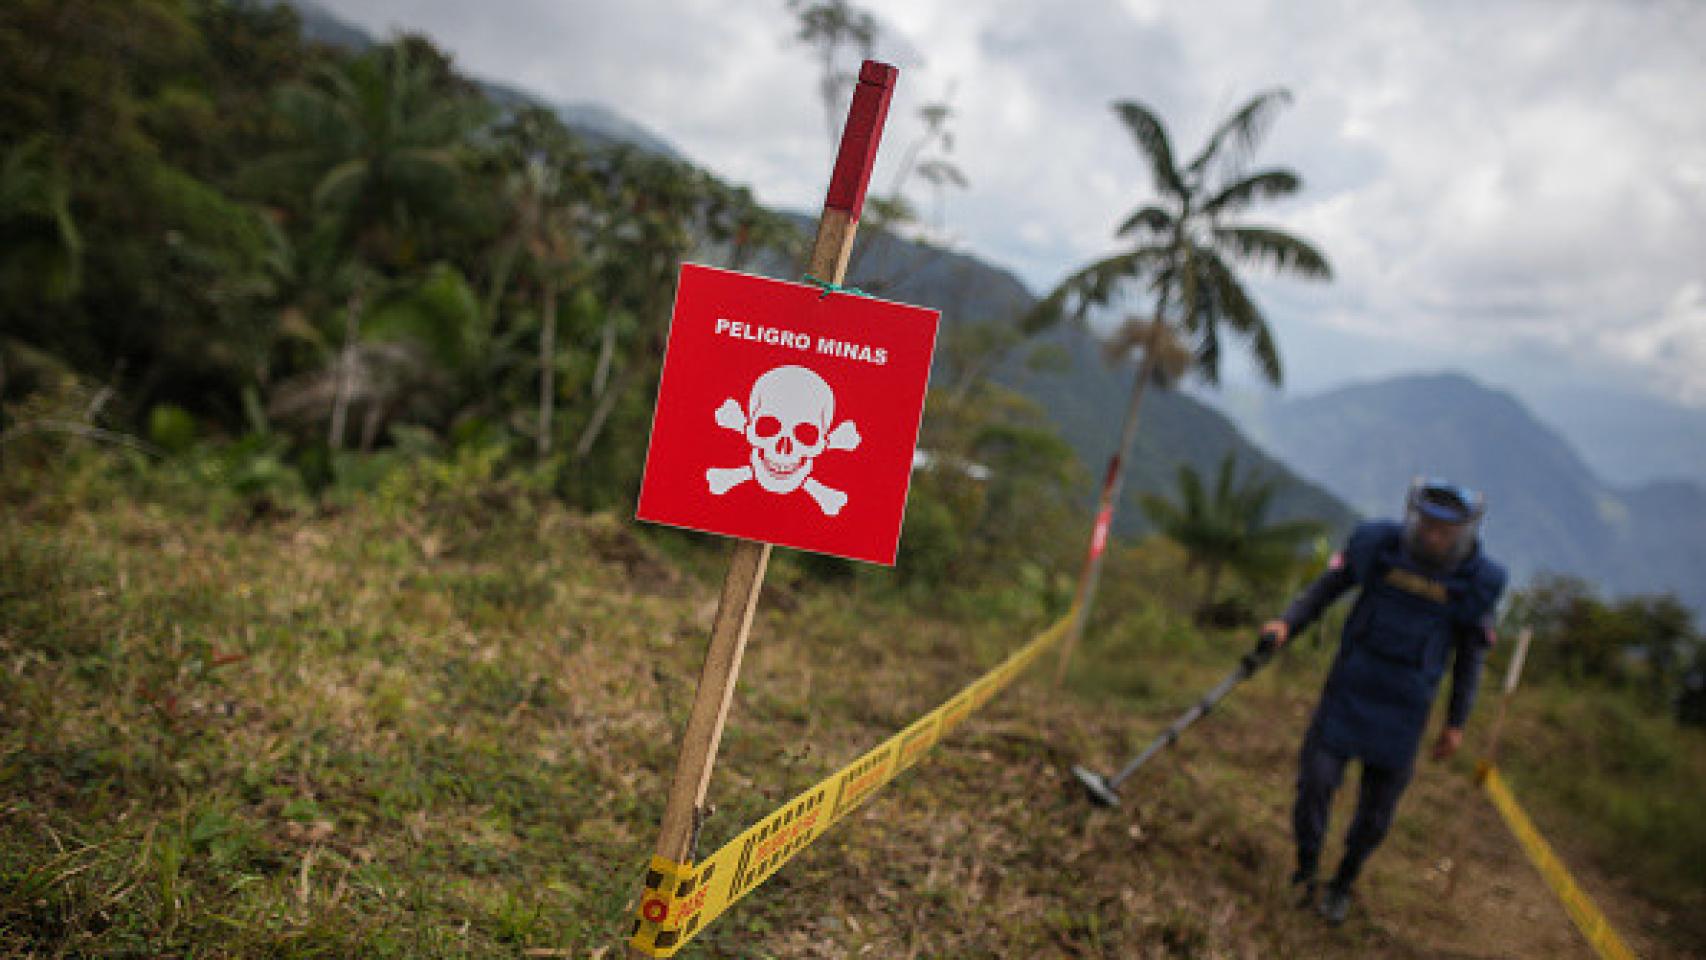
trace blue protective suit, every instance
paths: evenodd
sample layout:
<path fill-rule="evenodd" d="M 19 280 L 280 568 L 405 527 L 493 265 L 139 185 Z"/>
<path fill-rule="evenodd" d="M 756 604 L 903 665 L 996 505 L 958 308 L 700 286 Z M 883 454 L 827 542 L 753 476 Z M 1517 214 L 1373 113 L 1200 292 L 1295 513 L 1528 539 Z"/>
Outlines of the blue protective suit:
<path fill-rule="evenodd" d="M 1294 637 L 1329 605 L 1354 586 L 1362 590 L 1344 626 L 1340 644 L 1310 730 L 1331 753 L 1393 771 L 1407 770 L 1413 763 L 1435 693 L 1449 662 L 1455 674 L 1447 724 L 1461 728 L 1472 706 L 1485 653 L 1492 642 L 1495 607 L 1508 579 L 1504 568 L 1484 554 L 1479 543 L 1456 569 L 1441 577 L 1412 560 L 1403 548 L 1402 525 L 1377 520 L 1359 525 L 1331 567 L 1289 607 L 1283 617 Z"/>

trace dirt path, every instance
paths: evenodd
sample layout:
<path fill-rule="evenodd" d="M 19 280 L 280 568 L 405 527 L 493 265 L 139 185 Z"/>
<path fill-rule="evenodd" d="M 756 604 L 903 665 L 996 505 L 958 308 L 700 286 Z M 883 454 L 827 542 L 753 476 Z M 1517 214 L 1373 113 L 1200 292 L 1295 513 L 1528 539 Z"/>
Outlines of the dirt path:
<path fill-rule="evenodd" d="M 1336 931 L 1291 904 L 1289 808 L 1292 755 L 1309 703 L 1292 693 L 1256 690 L 1131 781 L 1123 808 L 1103 811 L 1086 803 L 1067 773 L 1074 741 L 1138 742 L 1168 719 L 1103 717 L 1053 696 L 1034 678 L 995 704 L 970 727 L 787 870 L 793 874 L 744 909 L 781 929 L 796 925 L 780 955 L 915 957 L 1237 957 L 1594 958 L 1568 917 L 1459 767 L 1427 765 L 1406 797 L 1390 839 L 1369 865 L 1351 921 Z M 1657 911 L 1616 889 L 1582 865 L 1576 875 L 1642 958 L 1687 955 L 1643 934 Z M 1456 829 L 1458 888 L 1448 901 L 1443 864 Z M 828 900 L 809 913 L 778 906 L 809 888 Z M 1342 790 L 1333 819 L 1335 844 L 1348 821 L 1355 789 Z M 725 933 L 709 956 L 739 955 L 742 938 Z"/>

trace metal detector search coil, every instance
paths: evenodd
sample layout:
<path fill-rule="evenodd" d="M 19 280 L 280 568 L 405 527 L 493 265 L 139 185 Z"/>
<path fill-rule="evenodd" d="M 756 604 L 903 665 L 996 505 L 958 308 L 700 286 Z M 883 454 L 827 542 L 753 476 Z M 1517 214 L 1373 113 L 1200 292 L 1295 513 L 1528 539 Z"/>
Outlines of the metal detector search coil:
<path fill-rule="evenodd" d="M 1091 800 L 1102 806 L 1118 806 L 1120 785 L 1159 752 L 1178 740 L 1183 731 L 1205 715 L 1238 684 L 1256 673 L 1271 659 L 1278 646 L 1277 640 L 1265 634 L 1256 648 L 1242 657 L 1238 667 L 1205 695 L 1198 703 L 1177 719 L 1136 757 L 1113 776 L 1106 778 L 1083 766 L 1073 766 L 1072 772 L 1084 787 Z"/>

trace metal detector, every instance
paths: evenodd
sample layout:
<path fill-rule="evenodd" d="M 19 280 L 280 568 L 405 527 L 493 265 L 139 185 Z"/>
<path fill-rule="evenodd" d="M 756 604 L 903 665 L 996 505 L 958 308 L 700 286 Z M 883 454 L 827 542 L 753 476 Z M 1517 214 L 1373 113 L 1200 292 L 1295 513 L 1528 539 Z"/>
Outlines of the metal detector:
<path fill-rule="evenodd" d="M 1255 649 L 1242 657 L 1237 668 L 1213 688 L 1196 704 L 1177 719 L 1138 755 L 1111 777 L 1106 778 L 1082 766 L 1073 766 L 1072 771 L 1085 788 L 1091 800 L 1102 806 L 1118 806 L 1120 785 L 1161 750 L 1177 741 L 1183 731 L 1205 715 L 1237 685 L 1255 674 L 1271 659 L 1278 647 L 1278 639 L 1272 634 L 1263 634 Z"/>

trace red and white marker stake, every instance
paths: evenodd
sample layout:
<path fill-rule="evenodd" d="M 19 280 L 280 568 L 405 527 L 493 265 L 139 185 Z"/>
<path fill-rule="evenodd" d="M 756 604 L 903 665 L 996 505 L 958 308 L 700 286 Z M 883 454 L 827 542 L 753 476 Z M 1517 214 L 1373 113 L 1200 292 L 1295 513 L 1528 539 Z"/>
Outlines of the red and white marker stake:
<path fill-rule="evenodd" d="M 709 643 L 655 847 L 656 856 L 677 863 L 689 863 L 695 855 L 692 846 L 703 813 L 706 794 L 771 549 L 768 543 L 737 539 L 733 549 Z M 806 272 L 835 284 L 843 282 L 860 212 L 898 73 L 896 67 L 868 60 L 862 65 Z M 630 945 L 630 956 L 643 958 L 647 954 Z"/>

